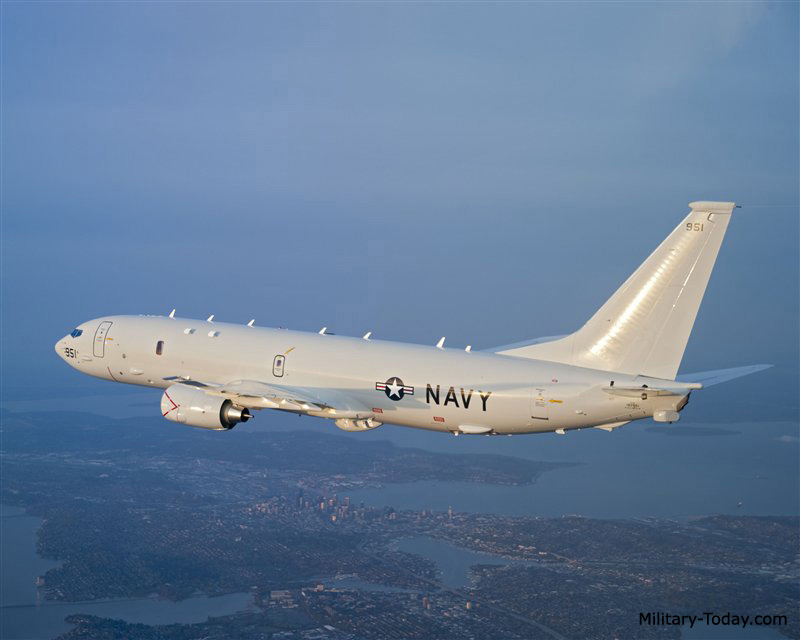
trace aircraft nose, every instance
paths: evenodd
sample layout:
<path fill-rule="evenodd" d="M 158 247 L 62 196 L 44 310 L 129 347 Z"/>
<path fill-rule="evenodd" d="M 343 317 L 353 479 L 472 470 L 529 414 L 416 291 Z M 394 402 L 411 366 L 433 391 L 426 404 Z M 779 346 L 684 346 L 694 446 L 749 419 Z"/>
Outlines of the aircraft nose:
<path fill-rule="evenodd" d="M 63 359 L 67 358 L 65 352 L 66 344 L 66 338 L 69 336 L 64 336 L 59 340 L 55 343 L 54 348 L 55 352 Z"/>

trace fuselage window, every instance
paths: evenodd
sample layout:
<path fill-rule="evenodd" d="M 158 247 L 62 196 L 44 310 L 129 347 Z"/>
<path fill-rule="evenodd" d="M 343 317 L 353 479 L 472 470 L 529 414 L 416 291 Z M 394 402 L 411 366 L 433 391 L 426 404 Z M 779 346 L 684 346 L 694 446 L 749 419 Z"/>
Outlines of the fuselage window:
<path fill-rule="evenodd" d="M 164 341 L 158 341 L 156 347 L 156 354 L 160 356 L 163 353 Z"/>
<path fill-rule="evenodd" d="M 83 331 L 80 329 L 75 329 L 70 333 L 71 337 L 76 338 L 82 335 Z"/>

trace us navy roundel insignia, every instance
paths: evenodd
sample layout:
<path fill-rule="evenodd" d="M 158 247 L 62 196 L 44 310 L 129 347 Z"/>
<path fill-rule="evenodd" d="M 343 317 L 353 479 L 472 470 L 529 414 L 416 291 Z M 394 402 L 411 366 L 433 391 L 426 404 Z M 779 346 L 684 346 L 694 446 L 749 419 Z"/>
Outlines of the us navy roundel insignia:
<path fill-rule="evenodd" d="M 391 377 L 385 382 L 376 382 L 376 390 L 384 391 L 386 395 L 390 400 L 397 401 L 401 400 L 406 395 L 414 395 L 414 387 L 410 386 L 405 386 L 402 380 L 398 377 Z"/>

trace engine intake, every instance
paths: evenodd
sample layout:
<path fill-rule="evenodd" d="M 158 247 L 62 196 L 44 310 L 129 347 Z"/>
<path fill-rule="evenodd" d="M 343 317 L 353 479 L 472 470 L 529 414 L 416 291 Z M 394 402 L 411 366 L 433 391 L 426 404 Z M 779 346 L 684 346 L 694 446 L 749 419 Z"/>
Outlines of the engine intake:
<path fill-rule="evenodd" d="M 245 422 L 252 417 L 248 409 L 234 404 L 230 399 L 224 399 L 208 395 L 202 390 L 179 384 L 169 386 L 162 396 L 161 403 L 162 416 L 172 421 L 200 428 L 215 430 L 229 430 L 240 422 Z"/>

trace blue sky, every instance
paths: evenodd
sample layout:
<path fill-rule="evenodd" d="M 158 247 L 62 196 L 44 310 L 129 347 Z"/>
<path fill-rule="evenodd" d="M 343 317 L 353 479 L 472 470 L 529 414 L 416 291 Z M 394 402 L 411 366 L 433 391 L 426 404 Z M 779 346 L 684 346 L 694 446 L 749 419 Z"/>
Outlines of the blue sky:
<path fill-rule="evenodd" d="M 691 199 L 740 201 L 684 361 L 687 372 L 766 361 L 779 365 L 752 384 L 785 416 L 797 411 L 798 338 L 798 4 L 794 3 L 234 3 L 2 3 L 2 364 L 5 389 L 68 388 L 97 383 L 78 379 L 52 352 L 52 343 L 80 321 L 109 313 L 166 313 L 175 306 L 181 315 L 281 326 L 353 334 L 373 330 L 376 337 L 430 343 L 447 334 L 449 345 L 488 346 L 576 329 L 684 216 Z"/>

